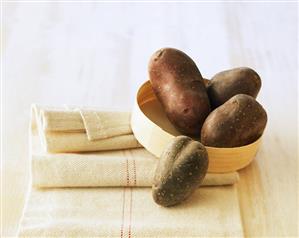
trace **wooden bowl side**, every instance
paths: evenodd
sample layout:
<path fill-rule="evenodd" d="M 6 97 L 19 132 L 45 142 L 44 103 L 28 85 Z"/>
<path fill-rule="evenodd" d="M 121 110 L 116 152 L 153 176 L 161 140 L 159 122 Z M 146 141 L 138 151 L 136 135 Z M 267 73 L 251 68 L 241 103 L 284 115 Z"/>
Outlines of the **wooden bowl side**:
<path fill-rule="evenodd" d="M 261 143 L 262 138 L 260 137 L 259 139 L 252 143 L 248 145 L 239 147 L 230 148 L 226 148 L 206 147 L 209 157 L 209 166 L 208 171 L 216 173 L 231 172 L 236 171 L 245 167 L 250 164 L 255 157 Z"/>

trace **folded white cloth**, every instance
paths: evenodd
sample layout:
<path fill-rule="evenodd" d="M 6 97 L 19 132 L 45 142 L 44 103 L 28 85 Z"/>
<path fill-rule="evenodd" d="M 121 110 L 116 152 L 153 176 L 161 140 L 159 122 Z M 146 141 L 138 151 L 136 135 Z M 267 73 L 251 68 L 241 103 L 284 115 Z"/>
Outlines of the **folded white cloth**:
<path fill-rule="evenodd" d="M 32 143 L 31 158 L 32 156 L 32 184 L 36 187 L 92 187 L 99 186 L 103 187 L 116 186 L 128 186 L 151 187 L 156 166 L 158 159 L 143 148 L 126 150 L 96 152 L 88 153 L 58 153 L 52 154 L 43 151 L 40 145 L 40 140 L 33 130 L 31 139 Z M 236 183 L 239 178 L 237 171 L 232 173 L 214 174 L 207 173 L 202 185 L 205 186 L 228 185 Z"/>
<path fill-rule="evenodd" d="M 37 130 L 44 149 L 46 151 L 54 153 L 61 152 L 79 152 L 94 151 L 111 150 L 133 148 L 142 147 L 135 138 L 130 127 L 130 112 L 102 112 L 102 111 L 70 107 L 64 108 L 40 107 L 42 106 L 33 105 L 31 110 L 32 122 L 32 128 Z"/>
<path fill-rule="evenodd" d="M 151 193 L 151 189 L 147 188 L 114 188 L 56 189 L 32 190 L 19 230 L 19 236 L 56 237 L 149 237 L 204 237 L 208 236 L 235 237 L 243 237 L 242 225 L 238 203 L 238 198 L 235 186 L 226 186 L 224 187 L 208 187 L 197 190 L 190 198 L 180 205 L 168 208 L 161 207 L 154 203 Z"/>
<path fill-rule="evenodd" d="M 96 146 L 87 143 L 105 141 L 127 135 L 114 136 L 109 138 L 92 141 L 87 138 L 86 129 L 82 130 L 82 121 L 71 119 L 74 123 L 69 131 L 53 130 L 55 123 L 50 126 L 52 122 L 41 116 L 41 111 L 35 107 L 32 119 L 31 146 L 33 186 L 38 187 L 90 187 L 88 188 L 63 188 L 32 189 L 19 228 L 19 236 L 28 237 L 32 236 L 43 237 L 47 236 L 60 237 L 172 237 L 209 236 L 242 236 L 243 234 L 238 202 L 238 197 L 235 186 L 209 187 L 203 187 L 199 189 L 185 202 L 175 207 L 165 208 L 157 205 L 153 201 L 150 188 L 139 188 L 143 186 L 151 186 L 157 159 L 144 149 L 138 149 L 85 153 L 62 153 L 52 154 L 45 151 L 42 145 L 52 149 L 51 140 L 56 140 L 54 148 L 58 148 L 57 141 L 63 141 L 55 137 L 64 137 L 63 146 L 69 146 L 70 142 L 66 140 L 68 133 L 71 141 L 78 134 L 87 141 L 83 148 L 99 149 L 100 143 Z M 234 184 L 238 179 L 238 172 L 228 174 L 207 174 L 202 185 L 211 185 Z M 82 149 L 82 138 L 72 146 L 78 146 Z M 46 143 L 42 144 L 41 138 L 45 139 Z M 114 149 L 121 149 L 118 144 Z M 101 188 L 90 188 L 97 185 Z M 56 128 L 61 127 L 56 123 Z M 95 133 L 95 137 L 100 135 Z"/>
<path fill-rule="evenodd" d="M 130 133 L 129 124 L 123 123 L 129 120 L 129 113 L 120 113 L 119 119 L 113 119 L 117 116 L 114 112 L 110 113 L 105 113 L 89 110 L 81 110 L 84 119 L 81 118 L 80 112 L 73 108 L 63 109 L 44 107 L 39 107 L 35 105 L 32 108 L 32 118 L 30 138 L 31 143 L 32 171 L 32 182 L 34 187 L 99 187 L 122 186 L 129 186 L 150 187 L 153 179 L 157 161 L 158 159 L 142 148 L 138 149 L 122 150 L 123 146 L 128 147 L 130 140 L 126 139 L 122 145 L 121 138 L 126 136 L 133 137 L 133 143 L 136 148 L 137 142 L 133 135 L 125 135 L 115 136 L 117 131 L 113 131 L 114 128 L 118 128 L 119 133 Z M 203 182 L 203 186 L 223 185 L 230 185 L 236 183 L 239 178 L 237 171 L 232 173 L 218 174 L 208 174 Z M 97 130 L 94 117 L 102 116 L 104 122 L 111 116 L 114 127 L 104 133 L 114 136 L 107 139 L 94 140 L 99 137 L 102 130 Z M 112 147 L 119 150 L 83 153 L 50 153 L 46 152 L 43 146 L 45 146 L 52 151 L 53 145 L 56 149 L 70 151 L 86 151 L 89 147 L 93 148 L 97 142 L 97 149 L 103 148 L 108 149 Z M 88 140 L 85 131 L 83 131 L 88 127 L 94 141 Z M 130 183 L 132 176 L 135 176 L 136 184 Z M 109 124 L 105 122 L 103 125 L 109 129 Z M 40 138 L 47 138 L 45 144 Z M 77 136 L 81 139 L 73 143 Z M 127 185 L 127 176 L 130 182 Z M 70 147 L 74 149 L 65 149 Z"/>
<path fill-rule="evenodd" d="M 86 109 L 73 107 L 59 108 L 39 107 L 35 105 L 34 107 L 41 111 L 42 121 L 43 122 L 42 127 L 43 131 L 62 132 L 86 132 L 87 136 L 89 140 L 95 140 L 104 139 L 116 136 L 132 134 L 130 123 L 130 113 L 128 112 L 99 111 L 95 109 Z"/>

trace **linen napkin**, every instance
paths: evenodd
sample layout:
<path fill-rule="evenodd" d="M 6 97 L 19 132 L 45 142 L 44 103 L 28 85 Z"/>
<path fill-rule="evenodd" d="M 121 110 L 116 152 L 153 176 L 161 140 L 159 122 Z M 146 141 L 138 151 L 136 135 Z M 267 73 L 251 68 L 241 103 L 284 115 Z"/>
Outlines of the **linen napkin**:
<path fill-rule="evenodd" d="M 42 150 L 40 141 L 34 129 L 31 133 L 31 137 L 32 177 L 32 183 L 34 187 L 101 187 L 128 186 L 151 187 L 158 159 L 143 148 L 112 151 L 107 151 L 87 153 L 57 153 L 53 154 L 45 152 Z M 230 185 L 236 183 L 239 178 L 237 171 L 232 173 L 214 174 L 208 172 L 201 186 Z M 127 178 L 134 178 L 135 184 L 127 183 Z"/>
<path fill-rule="evenodd" d="M 125 135 L 125 133 L 132 133 L 129 122 L 130 114 L 125 112 L 101 112 L 88 109 L 80 109 L 72 107 L 63 108 L 43 107 L 32 105 L 30 141 L 31 145 L 30 155 L 32 159 L 32 182 L 34 187 L 94 187 L 127 186 L 126 181 L 122 178 L 132 175 L 134 170 L 136 175 L 136 186 L 143 187 L 150 187 L 152 183 L 157 162 L 157 158 L 152 155 L 144 149 L 124 150 L 126 148 L 140 146 L 132 134 Z M 236 183 L 239 179 L 237 171 L 232 173 L 218 174 L 208 174 L 203 182 L 203 186 L 221 185 L 228 185 Z M 47 153 L 53 151 L 82 151 L 95 150 L 103 150 L 113 149 L 115 151 L 107 151 L 83 153 Z M 89 130 L 91 140 L 86 139 Z M 121 139 L 126 136 L 132 139 Z M 103 123 L 99 123 L 98 116 Z M 127 171 L 127 175 L 122 174 Z"/>
<path fill-rule="evenodd" d="M 52 189 L 32 190 L 19 230 L 19 236 L 56 237 L 170 237 L 204 237 L 208 236 L 235 237 L 242 237 L 243 235 L 237 192 L 235 186 L 225 186 L 223 187 L 207 187 L 197 190 L 190 198 L 180 205 L 168 208 L 161 207 L 154 203 L 151 193 L 151 189 L 147 188 L 110 188 Z M 133 179 L 132 183 L 136 183 Z"/>
<path fill-rule="evenodd" d="M 168 208 L 161 207 L 154 203 L 150 188 L 142 188 L 139 186 L 150 186 L 157 161 L 158 160 L 144 149 L 136 149 L 113 151 L 81 153 L 62 153 L 52 154 L 45 151 L 41 135 L 45 137 L 49 133 L 75 134 L 80 133 L 86 136 L 86 128 L 82 130 L 83 119 L 76 122 L 72 119 L 74 126 L 67 132 L 62 132 L 58 130 L 48 132 L 48 126 L 41 130 L 45 117 L 40 117 L 40 112 L 35 107 L 32 119 L 32 130 L 30 136 L 30 153 L 32 157 L 32 171 L 33 185 L 37 187 L 49 187 L 45 189 L 32 188 L 20 223 L 18 235 L 22 237 L 110 237 L 174 237 L 207 236 L 243 236 L 242 224 L 240 216 L 238 198 L 235 186 L 210 187 L 203 187 L 197 190 L 190 198 L 180 205 Z M 237 173 L 230 174 L 208 174 L 204 181 L 205 185 L 233 184 L 239 178 Z M 48 188 L 53 187 L 80 187 L 82 188 Z M 93 189 L 92 186 L 101 186 Z M 114 136 L 107 139 L 118 137 Z"/>
<path fill-rule="evenodd" d="M 66 107 L 67 109 L 52 108 L 48 108 L 40 109 L 43 119 L 43 130 L 47 131 L 66 132 L 86 132 L 87 136 L 89 140 L 93 140 L 104 139 L 116 136 L 132 134 L 130 123 L 130 112 L 120 112 L 100 111 L 88 109 L 79 108 L 71 107 Z"/>
<path fill-rule="evenodd" d="M 130 127 L 130 112 L 105 112 L 92 109 L 93 110 L 73 107 L 58 108 L 50 107 L 44 107 L 36 105 L 32 105 L 31 115 L 32 117 L 32 128 L 38 130 L 39 137 L 42 143 L 44 150 L 52 153 L 63 152 L 79 152 L 94 151 L 111 150 L 133 148 L 142 147 L 135 138 Z"/>

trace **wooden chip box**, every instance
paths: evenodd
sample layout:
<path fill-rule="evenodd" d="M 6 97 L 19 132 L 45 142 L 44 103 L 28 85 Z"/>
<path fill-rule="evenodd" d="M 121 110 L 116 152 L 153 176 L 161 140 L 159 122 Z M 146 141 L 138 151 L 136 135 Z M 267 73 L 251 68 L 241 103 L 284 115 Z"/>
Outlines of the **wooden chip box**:
<path fill-rule="evenodd" d="M 134 134 L 138 141 L 150 152 L 159 158 L 167 144 L 172 141 L 175 136 L 181 135 L 173 126 L 167 118 L 160 104 L 154 94 L 151 85 L 149 81 L 147 81 L 139 88 L 136 99 L 131 118 L 131 126 Z M 254 158 L 257 152 L 261 142 L 261 137 L 258 140 L 245 146 L 230 148 L 226 148 L 206 147 L 209 157 L 209 165 L 208 172 L 213 173 L 222 173 L 236 171 L 249 165 Z"/>

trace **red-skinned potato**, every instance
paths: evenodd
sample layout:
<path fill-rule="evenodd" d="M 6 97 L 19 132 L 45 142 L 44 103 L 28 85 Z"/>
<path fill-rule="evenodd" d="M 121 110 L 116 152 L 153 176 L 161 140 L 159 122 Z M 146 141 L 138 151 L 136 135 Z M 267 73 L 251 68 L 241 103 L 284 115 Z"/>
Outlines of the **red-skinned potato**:
<path fill-rule="evenodd" d="M 153 54 L 150 60 L 148 69 L 150 81 L 154 92 L 164 109 L 168 118 L 177 129 L 182 133 L 186 135 L 199 136 L 203 122 L 210 112 L 210 103 L 202 76 L 193 60 L 183 52 L 172 48 L 162 48 Z"/>
<path fill-rule="evenodd" d="M 251 143 L 258 139 L 263 134 L 267 121 L 267 115 L 264 109 L 253 97 L 243 94 L 238 94 L 211 112 L 204 122 L 201 133 L 201 141 L 205 146 L 218 147 L 234 147 L 243 146 Z"/>
<path fill-rule="evenodd" d="M 215 108 L 221 105 L 234 96 L 238 94 L 245 94 L 256 98 L 259 91 L 261 87 L 261 81 L 260 77 L 253 69 L 246 67 L 239 67 L 241 68 L 236 68 L 228 70 L 223 71 L 218 73 L 209 81 L 208 88 L 208 93 L 210 101 L 212 107 Z"/>

